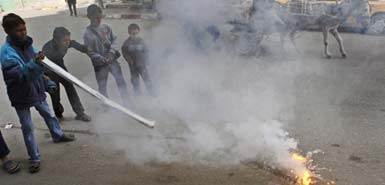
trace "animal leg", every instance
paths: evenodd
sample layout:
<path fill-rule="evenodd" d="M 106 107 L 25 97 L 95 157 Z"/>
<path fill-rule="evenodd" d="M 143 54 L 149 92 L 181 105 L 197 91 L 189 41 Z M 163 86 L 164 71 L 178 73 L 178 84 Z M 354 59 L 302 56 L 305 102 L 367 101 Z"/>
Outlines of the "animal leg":
<path fill-rule="evenodd" d="M 289 36 L 291 41 L 291 42 L 293 45 L 297 53 L 300 54 L 301 52 L 298 48 L 295 41 L 295 37 L 297 32 L 298 31 L 295 30 L 291 31 Z"/>
<path fill-rule="evenodd" d="M 328 46 L 328 31 L 325 27 L 324 29 L 321 30 L 323 30 L 323 34 L 324 48 L 324 53 L 326 57 L 326 58 L 330 59 L 331 57 L 330 53 L 329 55 Z"/>
<path fill-rule="evenodd" d="M 285 32 L 281 32 L 280 35 L 281 50 L 284 51 L 284 45 L 286 34 Z"/>
<path fill-rule="evenodd" d="M 337 29 L 333 29 L 331 30 L 330 31 L 330 32 L 335 38 L 339 45 L 340 52 L 342 57 L 345 58 L 347 57 L 346 53 L 344 48 L 342 39 Z"/>

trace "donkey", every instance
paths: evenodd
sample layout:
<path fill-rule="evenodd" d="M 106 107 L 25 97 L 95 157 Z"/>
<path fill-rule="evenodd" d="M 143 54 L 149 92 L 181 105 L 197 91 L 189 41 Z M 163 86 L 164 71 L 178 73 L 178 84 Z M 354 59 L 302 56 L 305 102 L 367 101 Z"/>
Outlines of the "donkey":
<path fill-rule="evenodd" d="M 288 35 L 292 43 L 296 49 L 295 38 L 296 34 L 301 30 L 314 26 L 318 26 L 322 31 L 323 35 L 324 51 L 326 58 L 331 58 L 328 48 L 328 40 L 329 32 L 332 34 L 338 43 L 342 58 L 347 58 L 347 55 L 344 48 L 342 39 L 337 29 L 343 23 L 356 12 L 363 12 L 367 11 L 369 5 L 367 0 L 347 0 L 341 3 L 336 4 L 336 6 L 325 10 L 325 12 L 321 15 L 317 16 L 301 14 L 293 14 L 287 11 L 287 9 L 268 0 L 254 0 L 252 10 L 250 15 L 250 19 L 261 20 L 260 13 L 258 15 L 258 5 L 262 11 L 267 12 L 266 9 L 273 7 L 274 11 L 269 11 L 269 15 L 264 15 L 262 19 L 263 21 L 263 29 L 266 29 L 266 25 L 269 25 L 267 30 L 270 30 L 270 33 L 277 32 L 280 34 L 281 42 L 281 46 L 283 49 L 284 42 L 284 38 Z M 271 12 L 273 12 L 277 15 L 272 16 Z M 258 22 L 253 24 L 260 24 L 261 21 Z M 258 27 L 262 25 L 254 25 Z M 271 4 L 268 6 L 265 4 Z M 266 19 L 270 17 L 270 19 Z"/>
<path fill-rule="evenodd" d="M 330 52 L 329 54 L 328 39 L 329 33 L 333 35 L 337 42 L 339 46 L 339 48 L 342 58 L 348 57 L 344 48 L 343 41 L 339 32 L 338 27 L 345 22 L 349 17 L 353 16 L 355 12 L 367 12 L 369 4 L 367 0 L 351 0 L 349 1 L 344 1 L 336 5 L 335 7 L 327 9 L 326 13 L 319 16 L 294 15 L 289 13 L 285 10 L 277 11 L 279 12 L 278 16 L 282 19 L 286 26 L 285 28 L 288 33 L 290 38 L 295 46 L 295 35 L 299 30 L 308 28 L 311 26 L 317 26 L 321 29 L 323 36 L 324 50 L 324 54 L 326 58 L 330 59 L 331 57 Z M 285 34 L 284 31 L 280 33 Z"/>

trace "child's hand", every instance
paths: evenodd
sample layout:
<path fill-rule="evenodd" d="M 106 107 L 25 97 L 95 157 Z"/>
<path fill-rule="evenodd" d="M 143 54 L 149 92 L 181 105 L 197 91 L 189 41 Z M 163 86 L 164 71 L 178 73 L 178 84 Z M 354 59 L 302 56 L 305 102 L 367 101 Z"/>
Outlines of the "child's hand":
<path fill-rule="evenodd" d="M 80 48 L 81 52 L 86 53 L 88 53 L 89 52 L 87 46 L 83 45 L 81 45 Z"/>
<path fill-rule="evenodd" d="M 107 57 L 103 57 L 102 62 L 105 64 L 110 64 L 111 62 Z"/>
<path fill-rule="evenodd" d="M 48 92 L 49 94 L 53 94 L 57 92 L 57 87 L 56 86 L 54 87 L 50 87 L 48 88 Z"/>
<path fill-rule="evenodd" d="M 107 64 L 108 64 L 108 62 L 106 58 L 104 57 L 101 59 L 102 63 Z"/>
<path fill-rule="evenodd" d="M 112 63 L 114 59 L 114 54 L 110 52 L 109 52 L 106 57 L 107 63 Z"/>
<path fill-rule="evenodd" d="M 133 65 L 134 63 L 134 62 L 131 58 L 127 58 L 126 60 L 129 65 Z"/>
<path fill-rule="evenodd" d="M 57 92 L 58 88 L 56 83 L 49 79 L 49 77 L 45 76 L 45 77 L 47 81 L 47 89 L 48 93 L 53 94 Z"/>
<path fill-rule="evenodd" d="M 35 61 L 40 64 L 41 64 L 41 63 L 44 59 L 45 57 L 42 51 L 39 51 L 35 58 Z"/>

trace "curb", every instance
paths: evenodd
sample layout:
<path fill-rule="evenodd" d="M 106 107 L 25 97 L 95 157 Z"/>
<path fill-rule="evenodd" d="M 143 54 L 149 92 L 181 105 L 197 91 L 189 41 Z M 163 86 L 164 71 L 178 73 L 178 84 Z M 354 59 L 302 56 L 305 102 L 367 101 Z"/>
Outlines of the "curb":
<path fill-rule="evenodd" d="M 122 9 L 137 10 L 141 10 L 145 9 L 149 10 L 154 8 L 154 5 L 149 4 L 137 3 L 107 3 L 106 5 L 105 3 L 105 8 L 108 9 Z"/>
<path fill-rule="evenodd" d="M 118 14 L 106 14 L 105 17 L 107 19 L 135 19 L 152 20 L 159 20 L 160 18 L 158 13 L 125 13 L 121 14 L 117 13 Z"/>

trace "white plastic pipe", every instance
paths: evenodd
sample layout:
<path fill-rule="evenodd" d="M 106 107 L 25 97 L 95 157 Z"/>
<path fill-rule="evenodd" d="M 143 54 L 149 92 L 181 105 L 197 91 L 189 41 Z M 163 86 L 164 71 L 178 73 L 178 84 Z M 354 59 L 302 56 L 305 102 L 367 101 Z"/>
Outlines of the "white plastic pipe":
<path fill-rule="evenodd" d="M 62 68 L 51 61 L 49 59 L 45 58 L 42 62 L 42 64 L 53 72 L 79 87 L 89 94 L 93 96 L 101 101 L 105 104 L 122 112 L 128 115 L 132 118 L 136 120 L 140 123 L 150 128 L 154 128 L 155 124 L 155 121 L 152 121 L 145 118 L 129 110 L 123 106 L 111 100 L 103 95 L 97 91 L 93 89 L 63 69 Z"/>

